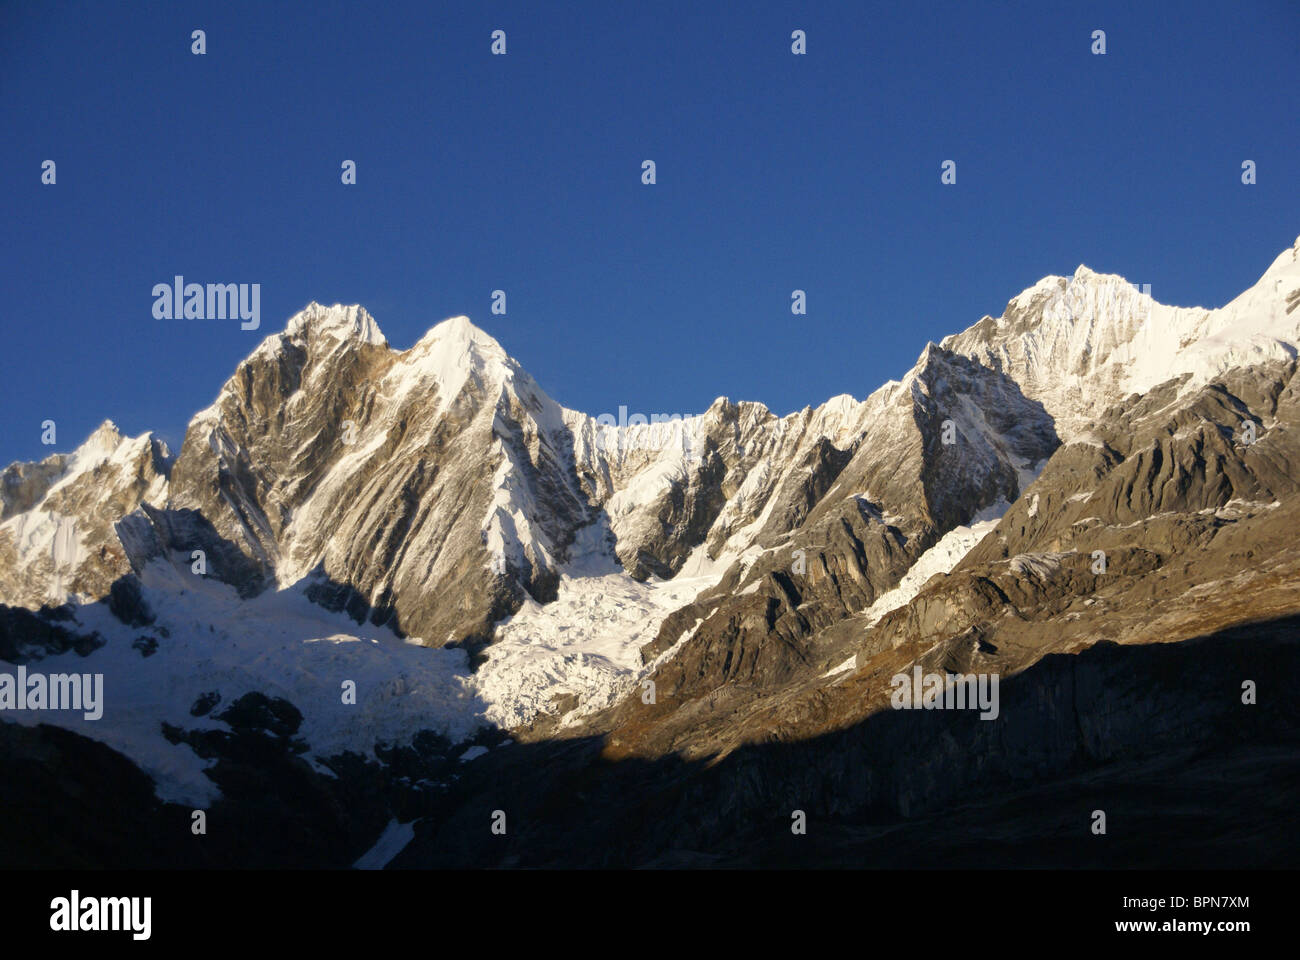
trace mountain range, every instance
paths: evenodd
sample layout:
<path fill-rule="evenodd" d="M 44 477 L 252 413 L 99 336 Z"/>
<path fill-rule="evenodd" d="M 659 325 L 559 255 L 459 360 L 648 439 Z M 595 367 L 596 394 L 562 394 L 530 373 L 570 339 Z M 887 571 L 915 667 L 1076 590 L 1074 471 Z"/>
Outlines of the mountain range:
<path fill-rule="evenodd" d="M 560 406 L 492 337 L 461 316 L 440 322 L 406 351 L 393 348 L 365 308 L 311 303 L 241 362 L 174 451 L 152 435 L 125 437 L 107 420 L 75 451 L 5 468 L 0 486 L 0 660 L 32 670 L 104 674 L 104 717 L 13 711 L 0 718 L 0 762 L 9 790 L 0 845 L 14 865 L 579 866 L 1039 864 L 1114 865 L 1269 864 L 1295 856 L 1285 813 L 1296 798 L 1300 717 L 1284 684 L 1300 665 L 1300 552 L 1293 535 L 1300 512 L 1300 238 L 1247 290 L 1221 309 L 1168 307 L 1120 277 L 1087 270 L 1044 278 L 962 332 L 925 346 L 911 370 L 859 400 L 844 395 L 781 417 L 759 403 L 718 398 L 703 413 L 625 425 Z M 999 716 L 891 710 L 891 678 L 921 672 L 999 676 Z M 69 829 L 35 836 L 22 825 L 53 806 Z M 1093 809 L 1112 810 L 1108 847 L 1088 831 Z M 197 839 L 187 827 L 193 809 L 209 810 L 212 833 Z M 488 830 L 496 810 L 512 822 L 504 838 Z M 789 830 L 795 809 L 812 823 L 804 836 Z M 92 836 L 81 815 L 116 826 Z"/>

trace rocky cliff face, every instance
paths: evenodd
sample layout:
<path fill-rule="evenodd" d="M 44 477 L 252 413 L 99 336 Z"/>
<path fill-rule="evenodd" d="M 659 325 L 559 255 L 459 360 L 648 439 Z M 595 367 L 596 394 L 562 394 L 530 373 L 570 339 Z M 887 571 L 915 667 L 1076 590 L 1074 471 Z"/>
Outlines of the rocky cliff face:
<path fill-rule="evenodd" d="M 774 623 L 754 625 L 751 634 L 795 652 L 761 677 L 733 675 L 747 663 L 736 623 L 722 630 L 705 618 L 674 658 L 652 673 L 665 695 L 654 707 L 630 699 L 595 722 L 613 756 L 657 756 L 670 749 L 698 757 L 730 752 L 745 743 L 800 739 L 864 720 L 889 706 L 890 678 L 919 664 L 928 672 L 1020 674 L 1051 654 L 1076 653 L 1103 640 L 1131 647 L 1189 639 L 1255 620 L 1285 619 L 1300 610 L 1300 554 L 1288 532 L 1300 507 L 1296 363 L 1291 361 L 1238 369 L 1188 394 L 1175 380 L 1126 407 L 1107 410 L 1087 438 L 1060 447 L 1001 519 L 949 572 L 931 578 L 914 597 L 882 615 L 862 608 L 836 610 L 802 642 Z M 815 575 L 783 577 L 790 589 L 817 590 Z M 743 602 L 733 589 L 716 606 L 725 611 Z"/>
<path fill-rule="evenodd" d="M 392 351 L 365 310 L 312 306 L 254 352 L 224 387 L 216 403 L 192 422 L 171 478 L 171 505 L 198 510 L 230 542 L 283 585 L 315 571 L 330 581 L 321 596 L 433 644 L 486 641 L 493 622 L 517 607 L 525 590 L 541 601 L 550 596 L 576 530 L 591 523 L 593 514 L 574 481 L 571 450 L 559 409 L 493 340 L 461 318 L 440 324 L 408 351 Z"/>
<path fill-rule="evenodd" d="M 692 631 L 690 639 L 658 673 L 667 692 L 713 688 L 732 681 L 763 686 L 788 679 L 798 669 L 819 661 L 815 636 L 830 625 L 863 610 L 897 582 L 918 557 L 948 531 L 990 507 L 1011 502 L 1058 444 L 1050 418 L 1004 377 L 931 344 L 905 379 L 869 397 L 871 432 L 839 457 L 820 457 L 809 464 L 803 496 L 786 498 L 803 509 L 783 512 L 782 517 L 800 517 L 798 526 L 768 522 L 756 538 L 758 548 L 729 569 L 717 586 L 665 621 L 657 639 L 642 652 L 647 663 L 670 648 L 686 628 Z"/>

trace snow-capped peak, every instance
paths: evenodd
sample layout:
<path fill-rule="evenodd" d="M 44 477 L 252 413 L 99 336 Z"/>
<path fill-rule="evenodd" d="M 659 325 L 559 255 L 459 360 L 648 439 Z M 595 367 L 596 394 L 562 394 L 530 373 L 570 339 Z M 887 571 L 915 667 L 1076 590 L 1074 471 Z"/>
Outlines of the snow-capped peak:
<path fill-rule="evenodd" d="M 472 376 L 481 382 L 498 384 L 510 378 L 515 364 L 498 342 L 463 316 L 456 316 L 436 324 L 408 350 L 402 353 L 386 377 L 390 389 L 400 393 L 435 385 L 441 398 L 440 411 L 453 401 Z"/>
<path fill-rule="evenodd" d="M 324 334 L 343 340 L 354 340 L 373 345 L 386 345 L 387 341 L 372 316 L 362 306 L 335 304 L 328 307 L 314 301 L 289 319 L 284 334 L 295 339 Z"/>
<path fill-rule="evenodd" d="M 449 356 L 468 356 L 479 364 L 491 360 L 505 361 L 509 356 L 495 339 L 480 328 L 474 325 L 468 317 L 462 315 L 449 318 L 433 326 L 411 349 L 420 354 L 438 353 Z"/>
<path fill-rule="evenodd" d="M 1004 315 L 996 320 L 986 318 L 960 334 L 945 338 L 941 346 L 1007 373 L 1056 417 L 1062 438 L 1068 440 L 1096 411 L 1133 393 L 1142 393 L 1163 382 L 1187 374 L 1183 389 L 1192 389 L 1235 366 L 1293 358 L 1300 343 L 1300 242 L 1280 254 L 1257 283 L 1221 309 L 1171 307 L 1156 301 L 1150 294 L 1117 275 L 1097 273 L 1080 264 L 1073 277 L 1045 277 L 1009 302 Z"/>
<path fill-rule="evenodd" d="M 136 437 L 126 437 L 112 420 L 105 419 L 85 441 L 74 450 L 67 467 L 65 479 L 78 475 L 108 461 L 123 465 L 135 462 L 154 442 L 152 432 L 146 432 Z M 165 460 L 169 452 L 159 440 L 156 444 L 159 456 Z"/>
<path fill-rule="evenodd" d="M 119 429 L 111 419 L 105 419 L 73 453 L 78 457 L 88 457 L 96 455 L 108 455 L 119 446 L 123 438 Z"/>
<path fill-rule="evenodd" d="M 917 368 L 922 368 L 933 362 L 936 356 L 936 352 L 940 349 L 939 345 L 932 341 L 928 341 L 918 357 L 915 366 Z"/>

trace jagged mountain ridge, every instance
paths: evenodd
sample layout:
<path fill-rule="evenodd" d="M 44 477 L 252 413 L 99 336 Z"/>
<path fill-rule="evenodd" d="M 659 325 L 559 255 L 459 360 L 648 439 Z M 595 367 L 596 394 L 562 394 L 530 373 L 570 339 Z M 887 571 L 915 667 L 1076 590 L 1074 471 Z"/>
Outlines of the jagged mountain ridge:
<path fill-rule="evenodd" d="M 913 371 L 859 402 L 845 397 L 780 418 L 758 403 L 718 401 L 700 416 L 620 430 L 555 404 L 492 338 L 461 317 L 443 322 L 407 351 L 394 351 L 364 308 L 310 305 L 242 362 L 212 405 L 195 416 L 175 458 L 150 437 L 125 440 L 108 424 L 72 454 L 5 470 L 0 579 L 7 601 L 32 606 L 73 595 L 102 596 L 111 582 L 161 551 L 209 545 L 219 556 L 243 558 L 213 572 L 247 592 L 296 581 L 314 571 L 329 581 L 331 600 L 432 643 L 488 640 L 494 622 L 517 608 L 525 595 L 548 600 L 582 530 L 584 550 L 605 543 L 633 576 L 672 577 L 690 562 L 702 570 L 773 543 L 840 502 L 824 496 L 867 437 L 892 447 L 910 424 L 895 398 L 925 381 L 937 355 L 965 355 L 979 364 L 955 375 L 955 398 L 988 369 L 1005 373 L 1031 403 L 1040 400 L 1063 437 L 1072 440 L 1089 414 L 1152 380 L 1181 374 L 1198 383 L 1231 366 L 1293 356 L 1300 334 L 1298 246 L 1279 256 L 1256 285 L 1219 311 L 1163 307 L 1121 280 L 1080 268 L 1072 278 L 1047 277 L 1009 302 L 1007 312 L 926 348 Z M 923 539 L 940 535 L 1000 499 L 1015 500 L 1023 471 L 1051 451 L 1040 444 L 1032 461 L 995 453 L 972 488 L 953 492 Z M 902 517 L 927 495 L 908 486 L 920 472 L 881 464 L 875 490 L 857 490 L 868 513 Z M 196 512 L 212 529 L 178 541 L 174 522 L 159 528 L 160 510 Z M 952 397 L 952 411 L 930 409 L 926 437 L 948 411 L 971 438 L 990 432 Z M 70 494 L 84 475 L 106 494 L 85 503 Z M 112 525 L 135 511 L 123 534 Z"/>

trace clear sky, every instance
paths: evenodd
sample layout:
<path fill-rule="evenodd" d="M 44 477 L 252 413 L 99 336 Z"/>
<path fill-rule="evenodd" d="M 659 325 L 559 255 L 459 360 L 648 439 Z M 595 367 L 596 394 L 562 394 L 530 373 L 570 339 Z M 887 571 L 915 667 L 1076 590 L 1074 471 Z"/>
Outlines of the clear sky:
<path fill-rule="evenodd" d="M 4 310 L 0 360 L 0 463 L 71 449 L 106 417 L 132 435 L 153 428 L 177 447 L 190 414 L 209 403 L 242 357 L 310 300 L 364 304 L 395 347 L 406 348 L 437 320 L 464 313 L 497 338 L 561 404 L 591 412 L 698 413 L 718 395 L 763 401 L 780 414 L 847 392 L 859 397 L 908 370 L 927 342 L 967 327 L 1043 276 L 1086 265 L 1148 284 L 1159 301 L 1217 307 L 1251 284 L 1300 231 L 1300 5 L 1292 0 L 1220 3 L 808 3 L 774 2 L 178 3 L 10 3 L 0 6 L 0 235 Z M 155 320 L 151 288 L 178 274 L 196 282 L 261 283 L 262 329 L 250 333 L 231 320 Z M 42 420 L 57 421 L 58 447 L 40 445 Z M 490 315 L 490 292 L 507 291 L 507 315 Z M 807 291 L 807 317 L 790 314 L 793 289 Z M 506 30 L 507 55 L 490 55 L 492 30 Z M 806 30 L 807 55 L 791 54 L 793 29 Z M 206 30 L 206 54 L 191 54 L 191 30 Z M 957 184 L 940 183 L 941 163 L 956 160 Z M 341 184 L 342 161 L 357 162 L 357 184 Z M 1106 30 L 1106 55 L 1090 53 L 1094 29 Z M 657 184 L 640 183 L 644 159 L 656 161 Z M 1240 183 L 1245 159 L 1257 162 L 1257 184 Z M 55 160 L 57 183 L 41 184 L 41 163 Z"/>

